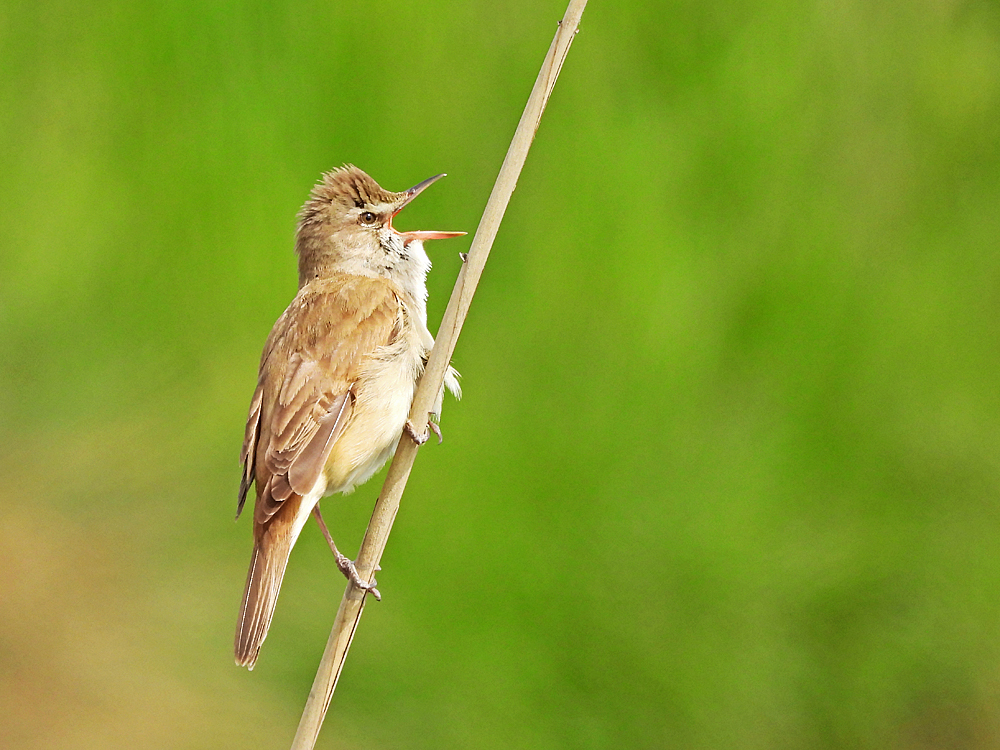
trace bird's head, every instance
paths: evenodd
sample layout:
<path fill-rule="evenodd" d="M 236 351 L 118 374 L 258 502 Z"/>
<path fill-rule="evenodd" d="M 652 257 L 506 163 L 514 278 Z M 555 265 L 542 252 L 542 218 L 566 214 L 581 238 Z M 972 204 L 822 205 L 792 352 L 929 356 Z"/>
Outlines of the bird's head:
<path fill-rule="evenodd" d="M 466 232 L 420 231 L 401 232 L 392 226 L 393 219 L 405 206 L 430 185 L 445 175 L 436 175 L 403 192 L 386 191 L 366 173 L 353 165 L 346 165 L 324 174 L 300 212 L 296 240 L 296 250 L 299 256 L 300 286 L 314 279 L 338 272 L 384 275 L 391 278 L 401 273 L 408 275 L 413 271 L 423 277 L 430 266 L 422 246 L 424 240 L 457 237 Z"/>

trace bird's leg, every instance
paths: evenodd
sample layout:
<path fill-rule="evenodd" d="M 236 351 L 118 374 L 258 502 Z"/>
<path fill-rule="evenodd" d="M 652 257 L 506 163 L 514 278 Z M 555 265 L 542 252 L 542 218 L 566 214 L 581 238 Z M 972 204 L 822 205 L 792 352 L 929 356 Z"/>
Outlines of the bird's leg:
<path fill-rule="evenodd" d="M 364 592 L 370 592 L 376 600 L 381 601 L 381 596 L 376 586 L 377 582 L 373 580 L 370 584 L 363 580 L 360 576 L 353 562 L 339 551 L 321 515 L 319 502 L 313 509 L 313 514 L 323 534 L 335 557 L 337 566 L 349 581 Z"/>

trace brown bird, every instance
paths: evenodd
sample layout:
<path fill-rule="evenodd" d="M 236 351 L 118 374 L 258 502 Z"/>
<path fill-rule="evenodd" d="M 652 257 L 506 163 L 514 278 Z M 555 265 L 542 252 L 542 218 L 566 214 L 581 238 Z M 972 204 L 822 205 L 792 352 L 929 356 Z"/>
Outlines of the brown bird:
<path fill-rule="evenodd" d="M 431 266 L 422 241 L 460 236 L 465 232 L 397 231 L 391 219 L 416 196 L 443 175 L 437 175 L 403 192 L 387 192 L 362 170 L 348 165 L 324 174 L 300 212 L 296 236 L 299 274 L 299 292 L 273 327 L 264 348 L 245 432 L 237 518 L 252 482 L 256 487 L 253 527 L 253 551 L 235 638 L 236 663 L 252 669 L 268 630 L 291 549 L 310 515 L 314 514 L 345 575 L 362 589 L 378 592 L 358 575 L 353 563 L 337 550 L 319 512 L 319 498 L 336 493 L 348 493 L 379 470 L 393 453 L 404 430 L 420 443 L 427 439 L 430 430 L 417 430 L 406 420 L 433 339 L 426 324 L 426 276 Z M 456 372 L 450 367 L 445 383 L 456 397 L 460 396 Z M 440 414 L 441 391 L 435 411 Z"/>

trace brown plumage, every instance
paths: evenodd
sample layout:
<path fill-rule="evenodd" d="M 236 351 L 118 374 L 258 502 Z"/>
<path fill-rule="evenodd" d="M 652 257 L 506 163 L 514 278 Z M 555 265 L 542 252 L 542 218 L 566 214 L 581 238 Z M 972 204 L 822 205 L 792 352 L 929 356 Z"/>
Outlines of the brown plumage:
<path fill-rule="evenodd" d="M 252 668 L 271 621 L 290 551 L 321 496 L 352 490 L 379 469 L 391 455 L 401 435 L 425 357 L 434 341 L 426 327 L 426 275 L 430 267 L 422 241 L 460 235 L 452 232 L 399 232 L 390 225 L 393 216 L 437 177 L 401 193 L 388 193 L 357 167 L 348 166 L 324 175 L 300 213 L 296 244 L 299 261 L 299 292 L 271 330 L 262 355 L 257 386 L 252 399 L 241 456 L 243 469 L 239 493 L 239 516 L 251 483 L 256 487 L 253 528 L 254 547 L 235 639 L 236 663 Z M 450 389 L 459 394 L 453 370 L 447 382 Z"/>

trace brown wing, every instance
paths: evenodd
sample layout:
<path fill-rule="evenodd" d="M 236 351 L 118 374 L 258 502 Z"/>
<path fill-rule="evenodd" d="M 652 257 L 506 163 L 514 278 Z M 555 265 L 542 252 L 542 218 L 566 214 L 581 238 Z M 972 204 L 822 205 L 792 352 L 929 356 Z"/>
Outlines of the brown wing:
<path fill-rule="evenodd" d="M 240 492 L 243 499 L 252 479 L 257 485 L 255 524 L 265 524 L 292 494 L 307 495 L 319 477 L 334 442 L 349 421 L 353 404 L 351 389 L 365 360 L 378 348 L 391 343 L 399 331 L 398 321 L 403 311 L 394 287 L 384 280 L 352 276 L 343 276 L 311 284 L 302 290 L 276 324 L 266 346 L 246 428 L 242 457 L 244 466 Z"/>

